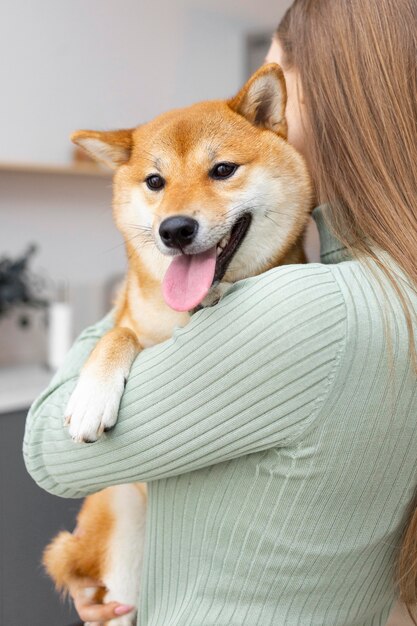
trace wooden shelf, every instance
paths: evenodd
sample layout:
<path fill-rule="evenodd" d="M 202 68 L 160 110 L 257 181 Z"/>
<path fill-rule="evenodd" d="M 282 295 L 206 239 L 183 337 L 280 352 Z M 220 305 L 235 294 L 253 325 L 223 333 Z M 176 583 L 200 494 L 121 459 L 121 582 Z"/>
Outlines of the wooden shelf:
<path fill-rule="evenodd" d="M 37 174 L 52 175 L 60 175 L 83 176 L 110 178 L 112 175 L 112 171 L 91 163 L 86 162 L 86 163 L 63 165 L 28 163 L 22 163 L 0 162 L 0 172 Z"/>

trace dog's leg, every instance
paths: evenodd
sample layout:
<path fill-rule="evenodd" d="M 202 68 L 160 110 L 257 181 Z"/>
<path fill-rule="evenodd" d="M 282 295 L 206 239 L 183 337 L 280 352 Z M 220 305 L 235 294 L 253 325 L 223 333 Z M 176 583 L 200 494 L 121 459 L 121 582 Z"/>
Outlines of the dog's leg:
<path fill-rule="evenodd" d="M 141 573 L 144 547 L 146 511 L 146 489 L 144 485 L 137 484 L 123 485 L 112 488 L 111 499 L 111 506 L 114 517 L 114 524 L 109 542 L 106 568 L 107 572 L 103 576 L 103 581 L 108 591 L 105 596 L 104 602 L 116 601 L 127 605 L 138 606 Z M 136 626 L 136 612 L 110 621 L 112 626 Z"/>
<path fill-rule="evenodd" d="M 74 441 L 89 443 L 96 441 L 104 431 L 108 430 L 114 426 L 117 420 L 118 409 L 125 385 L 131 366 L 141 347 L 135 333 L 126 327 L 116 327 L 101 338 L 82 369 L 78 382 L 66 408 L 65 415 L 65 424 L 69 426 L 69 432 Z"/>

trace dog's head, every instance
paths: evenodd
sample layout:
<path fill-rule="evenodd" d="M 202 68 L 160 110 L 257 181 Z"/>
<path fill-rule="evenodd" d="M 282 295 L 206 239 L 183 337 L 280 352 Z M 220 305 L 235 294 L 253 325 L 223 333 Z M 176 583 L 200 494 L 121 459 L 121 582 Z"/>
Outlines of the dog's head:
<path fill-rule="evenodd" d="M 285 117 L 286 91 L 282 71 L 275 63 L 261 68 L 234 98 L 228 101 L 205 102 L 164 114 L 138 128 L 111 132 L 79 131 L 73 135 L 73 140 L 97 159 L 116 169 L 114 180 L 114 211 L 116 223 L 124 237 L 130 254 L 139 255 L 153 275 L 162 281 L 165 300 L 173 308 L 180 311 L 191 310 L 202 301 L 212 286 L 222 281 L 233 282 L 262 272 L 278 264 L 301 236 L 311 205 L 311 187 L 303 160 L 287 142 Z"/>

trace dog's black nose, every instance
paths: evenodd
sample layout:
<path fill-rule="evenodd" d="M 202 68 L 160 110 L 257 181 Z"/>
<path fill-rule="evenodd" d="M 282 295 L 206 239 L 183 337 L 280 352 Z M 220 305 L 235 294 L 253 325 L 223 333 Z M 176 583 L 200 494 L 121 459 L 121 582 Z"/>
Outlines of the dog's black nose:
<path fill-rule="evenodd" d="M 198 230 L 199 225 L 197 221 L 189 217 L 183 216 L 176 216 L 165 219 L 160 225 L 159 232 L 161 238 L 163 242 L 167 247 L 181 249 L 185 246 L 192 243 Z"/>

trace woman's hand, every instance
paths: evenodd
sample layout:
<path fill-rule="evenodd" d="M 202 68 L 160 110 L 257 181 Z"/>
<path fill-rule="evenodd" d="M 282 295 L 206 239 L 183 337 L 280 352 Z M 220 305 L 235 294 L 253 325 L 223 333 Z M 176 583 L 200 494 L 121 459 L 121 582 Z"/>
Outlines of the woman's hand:
<path fill-rule="evenodd" d="M 73 599 L 75 608 L 81 620 L 91 626 L 99 626 L 104 623 L 133 611 L 135 607 L 122 604 L 114 601 L 104 604 L 97 604 L 94 599 L 95 592 L 104 586 L 96 581 L 86 578 L 79 581 L 71 586 L 69 592 Z"/>

